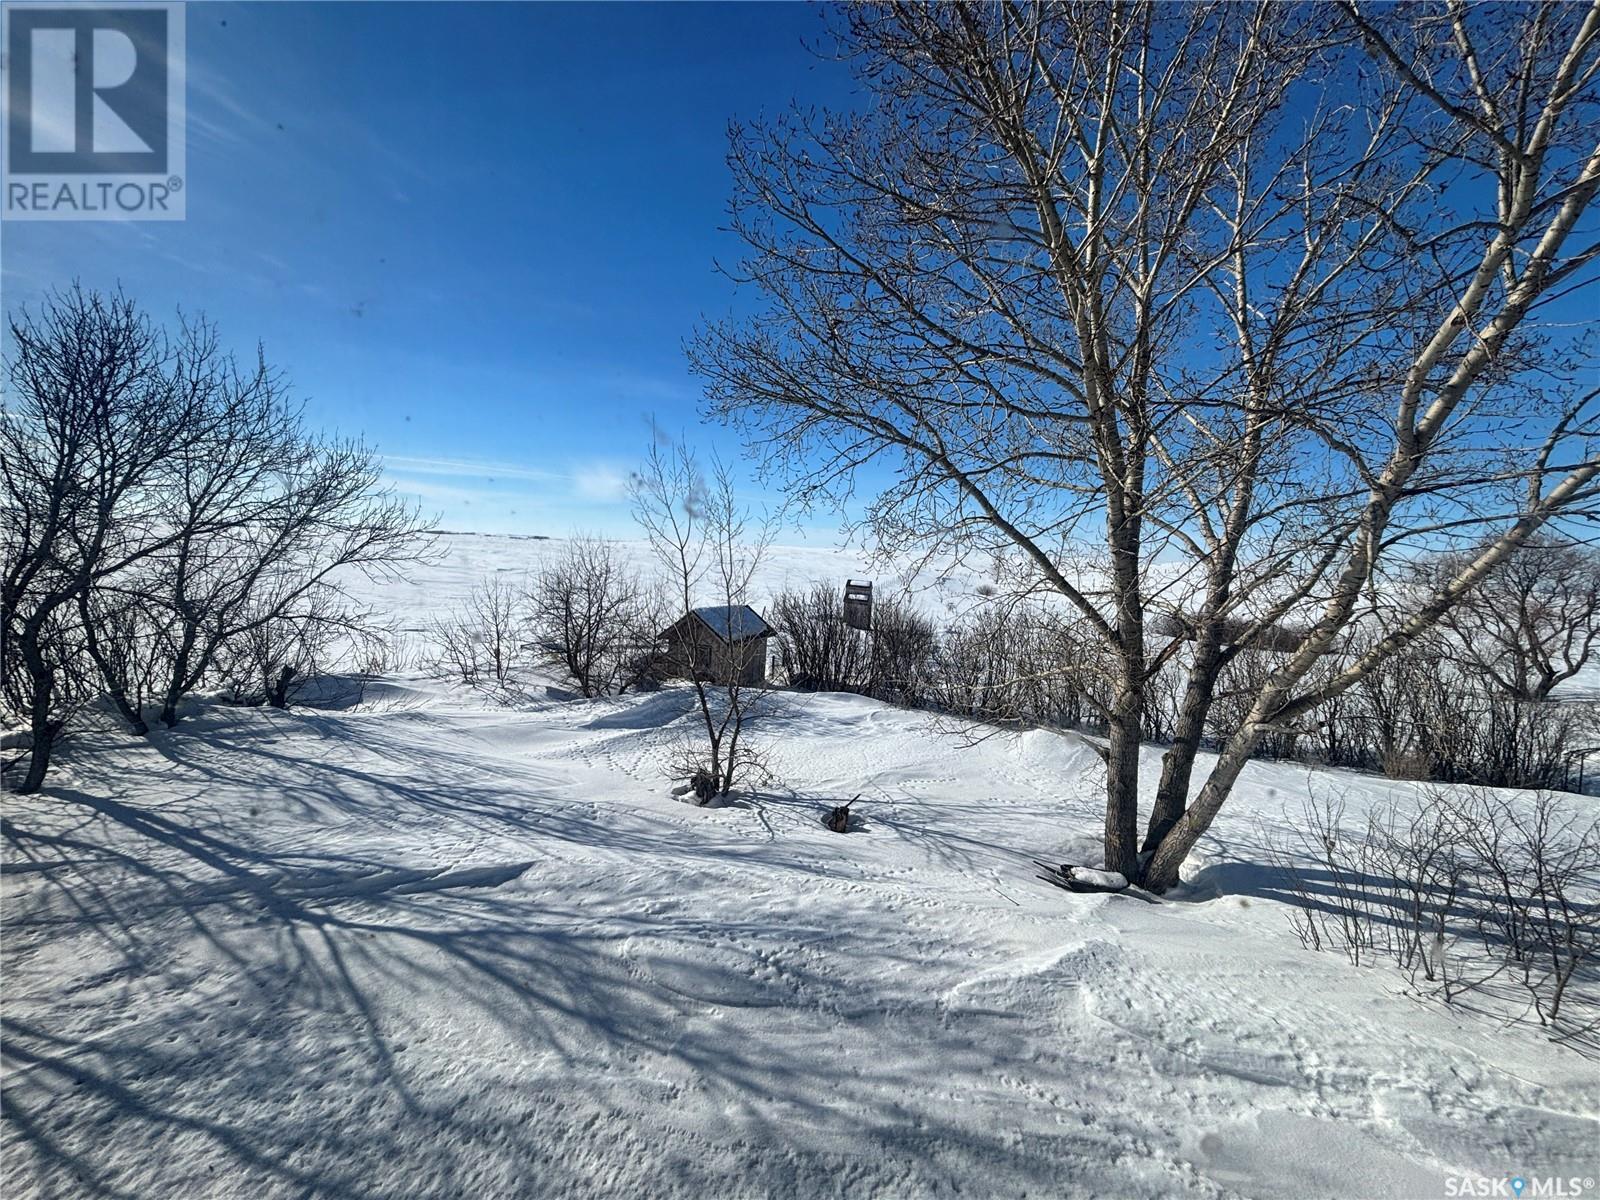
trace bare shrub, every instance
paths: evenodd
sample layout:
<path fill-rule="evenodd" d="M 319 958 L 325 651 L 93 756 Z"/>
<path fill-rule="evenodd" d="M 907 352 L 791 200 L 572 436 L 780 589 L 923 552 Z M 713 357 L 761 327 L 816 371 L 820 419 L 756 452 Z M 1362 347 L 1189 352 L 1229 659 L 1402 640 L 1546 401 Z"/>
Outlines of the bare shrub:
<path fill-rule="evenodd" d="M 1475 602 L 1454 613 L 1447 629 L 1438 630 L 1380 662 L 1330 709 L 1318 713 L 1318 737 L 1329 750 L 1328 761 L 1377 768 L 1392 778 L 1530 788 L 1568 787 L 1575 754 L 1595 738 L 1595 711 L 1593 703 L 1526 693 L 1513 679 L 1533 669 L 1485 666 L 1481 649 L 1467 650 L 1467 646 L 1495 640 L 1488 627 L 1477 624 L 1479 607 Z M 1373 642 L 1386 635 L 1387 622 L 1379 618 L 1348 650 L 1351 655 L 1364 654 Z M 1574 649 L 1574 660 L 1587 657 Z"/>
<path fill-rule="evenodd" d="M 566 543 L 559 555 L 540 570 L 525 597 L 527 625 L 538 654 L 573 682 L 585 698 L 610 695 L 628 691 L 651 676 L 655 659 L 655 635 L 667 621 L 664 604 L 627 563 L 615 544 L 596 537 L 577 537 Z"/>
<path fill-rule="evenodd" d="M 1571 752 L 1593 740 L 1593 710 L 1590 704 L 1549 700 L 1523 700 L 1494 688 L 1474 689 L 1481 716 L 1473 755 L 1459 775 L 1490 785 L 1535 788 L 1565 788 Z"/>
<path fill-rule="evenodd" d="M 1473 867 L 1465 840 L 1471 817 L 1460 797 L 1442 792 L 1430 795 L 1412 812 L 1402 814 L 1397 805 L 1378 811 L 1368 823 L 1367 843 L 1381 872 L 1375 881 L 1388 895 L 1384 946 L 1401 970 L 1415 983 L 1419 973 L 1424 981 L 1443 985 L 1448 1000 L 1449 981 L 1445 973 L 1445 958 L 1464 885 Z"/>
<path fill-rule="evenodd" d="M 1527 799 L 1515 799 L 1477 788 L 1473 791 L 1465 835 L 1488 901 L 1476 912 L 1479 928 L 1496 934 L 1484 940 L 1491 951 L 1498 948 L 1524 990 L 1537 1020 L 1567 1035 L 1596 1025 L 1596 960 L 1600 953 L 1600 904 L 1595 893 L 1600 883 L 1600 820 L 1585 820 L 1546 792 Z"/>
<path fill-rule="evenodd" d="M 687 791 L 698 805 L 707 806 L 728 795 L 735 783 L 746 789 L 770 784 L 775 777 L 767 750 L 747 735 L 766 712 L 751 703 L 738 713 L 739 737 L 735 737 L 732 719 L 715 747 L 701 728 L 680 731 L 670 743 L 666 770 L 671 779 L 685 781 Z M 713 694 L 710 698 L 714 712 L 721 709 L 725 715 L 726 694 Z"/>
<path fill-rule="evenodd" d="M 464 600 L 442 616 L 435 617 L 429 624 L 426 633 L 433 646 L 429 667 L 473 687 L 506 688 L 523 657 L 522 646 L 526 627 L 519 591 L 501 576 L 493 576 L 473 586 Z"/>
<path fill-rule="evenodd" d="M 791 686 L 805 691 L 866 691 L 870 674 L 868 637 L 846 623 L 842 593 L 836 588 L 818 582 L 806 592 L 789 590 L 774 597 L 770 604 L 771 621 L 776 631 L 777 648 L 784 675 Z"/>
<path fill-rule="evenodd" d="M 192 447 L 173 469 L 182 471 L 184 495 L 172 544 L 151 557 L 154 579 L 148 598 L 167 609 L 166 676 L 159 718 L 169 726 L 176 724 L 179 701 L 210 679 L 231 642 L 258 642 L 258 631 L 269 624 L 296 630 L 302 645 L 345 634 L 353 641 L 368 641 L 367 614 L 345 594 L 341 580 L 354 571 L 380 578 L 419 556 L 426 541 L 412 509 L 385 489 L 377 456 L 358 443 L 325 440 L 306 431 L 264 368 L 243 379 L 228 361 L 209 382 L 218 411 L 215 435 Z M 287 698 L 287 690 L 273 685 L 268 698 Z"/>
<path fill-rule="evenodd" d="M 1269 841 L 1273 860 L 1292 899 L 1289 923 L 1310 949 L 1340 951 L 1356 966 L 1387 958 L 1405 975 L 1412 990 L 1451 1002 L 1471 991 L 1531 1018 L 1561 1040 L 1588 1039 L 1600 1026 L 1600 821 L 1583 818 L 1548 792 L 1521 796 L 1460 787 L 1435 790 L 1414 806 L 1393 802 L 1372 811 L 1360 828 L 1348 829 L 1342 799 L 1312 796 L 1290 826 L 1290 842 Z"/>
<path fill-rule="evenodd" d="M 883 596 L 874 602 L 869 642 L 868 694 L 913 707 L 921 706 L 925 700 L 938 641 L 932 622 L 914 609 L 908 601 Z"/>
<path fill-rule="evenodd" d="M 133 732 L 142 735 L 149 731 L 144 716 L 146 706 L 160 701 L 170 672 L 171 609 L 148 601 L 150 586 L 106 580 L 97 588 L 80 591 L 77 601 L 84 648 L 109 699 Z"/>
<path fill-rule="evenodd" d="M 859 630 L 847 624 L 841 590 L 819 582 L 807 591 L 787 591 L 774 597 L 770 605 L 781 665 L 791 686 L 807 691 L 842 691 L 871 695 L 911 706 L 922 703 L 938 641 L 933 624 L 906 601 L 880 596 L 873 603 L 870 630 Z"/>
<path fill-rule="evenodd" d="M 1224 663 L 1219 673 L 1215 697 L 1211 706 L 1209 726 L 1212 742 L 1220 744 L 1244 721 L 1261 690 L 1282 661 L 1282 653 L 1253 647 L 1239 647 Z M 1304 729 L 1290 723 L 1279 723 L 1258 734 L 1253 752 L 1257 757 L 1276 759 L 1295 758 Z"/>
<path fill-rule="evenodd" d="M 1005 606 L 987 606 L 945 631 L 936 650 L 930 692 L 939 708 L 947 712 L 989 722 L 1012 724 L 1023 721 L 1023 676 L 1028 672 L 1027 632 L 1014 610 Z"/>
<path fill-rule="evenodd" d="M 1432 777 L 1432 762 L 1427 753 L 1419 750 L 1397 750 L 1384 753 L 1380 759 L 1382 772 L 1391 779 L 1407 781 L 1426 781 Z"/>
<path fill-rule="evenodd" d="M 431 618 L 426 624 L 424 636 L 430 648 L 424 655 L 424 667 L 432 673 L 455 679 L 466 685 L 475 686 L 479 683 L 482 669 L 479 641 L 473 628 L 465 619 L 460 609 Z"/>
<path fill-rule="evenodd" d="M 359 646 L 354 656 L 353 664 L 356 672 L 363 675 L 378 676 L 402 673 L 412 670 L 419 660 L 419 650 L 412 633 L 397 622 L 391 622 L 386 625 L 371 629 L 371 636 Z"/>
<path fill-rule="evenodd" d="M 1342 798 L 1310 796 L 1305 802 L 1299 819 L 1288 822 L 1292 837 L 1288 845 L 1269 839 L 1269 853 L 1297 904 L 1288 911 L 1290 923 L 1303 944 L 1312 950 L 1341 950 L 1354 966 L 1370 961 L 1377 938 L 1375 931 L 1380 904 L 1371 887 L 1376 870 L 1374 848 L 1359 830 L 1353 837 L 1346 825 L 1346 809 Z M 1307 861 L 1315 864 L 1314 872 L 1297 865 Z"/>
<path fill-rule="evenodd" d="M 1110 688 L 1108 662 L 1072 615 L 1015 599 L 976 609 L 937 634 L 925 619 L 910 613 L 903 639 L 908 652 L 900 652 L 913 679 L 920 679 L 914 703 L 990 724 L 1061 728 L 1104 727 Z M 896 698 L 880 688 L 876 694 Z"/>
<path fill-rule="evenodd" d="M 1427 778 L 1431 770 L 1431 758 L 1424 746 L 1427 722 L 1419 720 L 1423 699 L 1438 658 L 1426 643 L 1420 642 L 1379 662 L 1353 688 L 1361 703 L 1360 728 L 1351 735 L 1360 739 L 1369 757 L 1392 778 Z"/>

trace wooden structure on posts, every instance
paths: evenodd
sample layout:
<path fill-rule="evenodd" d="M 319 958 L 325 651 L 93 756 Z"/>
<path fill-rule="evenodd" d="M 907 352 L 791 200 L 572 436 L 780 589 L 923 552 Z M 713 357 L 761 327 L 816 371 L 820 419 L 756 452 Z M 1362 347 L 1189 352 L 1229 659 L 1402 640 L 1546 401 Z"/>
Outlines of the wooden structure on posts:
<path fill-rule="evenodd" d="M 872 596 L 873 586 L 870 581 L 865 582 L 847 580 L 844 591 L 844 612 L 846 624 L 854 628 L 870 632 L 872 626 Z"/>

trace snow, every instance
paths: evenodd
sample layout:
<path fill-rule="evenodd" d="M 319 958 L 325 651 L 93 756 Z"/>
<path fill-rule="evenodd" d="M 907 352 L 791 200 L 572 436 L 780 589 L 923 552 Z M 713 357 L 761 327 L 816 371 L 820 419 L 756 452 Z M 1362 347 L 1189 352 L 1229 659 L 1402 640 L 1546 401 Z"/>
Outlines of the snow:
<path fill-rule="evenodd" d="M 1449 1180 L 1597 1176 L 1596 1065 L 1522 1027 L 1402 995 L 1398 976 L 1299 946 L 1262 842 L 1312 788 L 1338 788 L 1352 813 L 1417 786 L 1272 762 L 1251 765 L 1177 896 L 1068 893 L 1039 880 L 1034 862 L 1098 863 L 1098 758 L 1079 736 L 1040 731 L 963 740 L 927 717 L 849 695 L 787 695 L 760 727 L 780 783 L 706 810 L 673 801 L 662 758 L 692 706 L 684 689 L 596 702 L 540 699 L 510 710 L 415 675 L 378 680 L 341 711 L 202 708 L 181 730 L 140 739 L 106 729 L 76 739 L 44 794 L 4 800 L 4 1193 L 8 1196 L 444 1197 L 449 1196 L 1446 1196 Z M 859 792 L 850 836 L 830 834 L 819 817 Z M 413 586 L 443 604 L 453 583 L 441 574 Z"/>
<path fill-rule="evenodd" d="M 498 576 L 517 583 L 562 552 L 566 541 L 556 537 L 450 533 L 440 536 L 429 563 L 402 571 L 399 577 L 368 581 L 357 576 L 347 580 L 354 595 L 376 608 L 395 615 L 408 628 L 420 633 L 431 619 L 448 611 L 478 582 Z M 808 588 L 818 581 L 842 588 L 846 577 L 876 580 L 878 599 L 897 598 L 904 592 L 922 609 L 941 614 L 963 613 L 981 600 L 978 590 L 987 580 L 979 563 L 963 565 L 942 557 L 926 563 L 883 563 L 863 548 L 844 550 L 822 545 L 791 542 L 767 548 L 753 580 L 750 601 L 759 611 L 780 591 Z M 643 575 L 660 570 L 650 545 L 641 539 L 615 541 L 622 559 Z"/>
<path fill-rule="evenodd" d="M 1058 868 L 1050 868 L 1065 881 L 1083 886 L 1084 890 L 1095 890 L 1116 891 L 1129 887 L 1129 880 L 1119 872 L 1067 864 L 1063 864 Z"/>
<path fill-rule="evenodd" d="M 760 615 L 747 605 L 725 606 L 701 606 L 692 610 L 693 615 L 705 624 L 712 632 L 725 641 L 742 641 L 772 634 L 771 628 Z"/>

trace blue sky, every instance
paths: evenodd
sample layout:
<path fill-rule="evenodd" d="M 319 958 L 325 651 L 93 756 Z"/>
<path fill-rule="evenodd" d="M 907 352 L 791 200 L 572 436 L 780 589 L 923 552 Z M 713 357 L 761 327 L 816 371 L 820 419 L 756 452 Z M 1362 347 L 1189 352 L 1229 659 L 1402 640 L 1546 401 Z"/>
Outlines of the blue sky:
<path fill-rule="evenodd" d="M 683 361 L 682 342 L 701 314 L 722 314 L 735 304 L 734 286 L 713 268 L 738 250 L 721 225 L 730 183 L 724 162 L 727 122 L 802 104 L 848 105 L 853 85 L 845 68 L 810 51 L 824 33 L 820 12 L 800 5 L 195 4 L 187 6 L 189 94 L 186 222 L 6 223 L 0 233 L 0 268 L 7 307 L 77 278 L 89 287 L 123 286 L 159 317 L 204 310 L 237 352 L 250 354 L 259 338 L 321 427 L 364 436 L 384 453 L 391 477 L 452 528 L 558 534 L 577 528 L 620 534 L 630 528 L 622 483 L 648 443 L 650 417 L 738 456 L 731 434 L 698 429 L 698 390 Z"/>

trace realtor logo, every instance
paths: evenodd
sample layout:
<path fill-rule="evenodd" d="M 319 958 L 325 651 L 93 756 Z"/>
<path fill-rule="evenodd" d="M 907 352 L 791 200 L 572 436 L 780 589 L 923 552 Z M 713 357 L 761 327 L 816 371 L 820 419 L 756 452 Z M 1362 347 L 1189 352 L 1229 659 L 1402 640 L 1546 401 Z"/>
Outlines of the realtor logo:
<path fill-rule="evenodd" d="M 182 219 L 184 215 L 184 13 L 182 3 L 63 6 L 7 3 L 5 10 L 4 218 L 12 219 Z"/>

